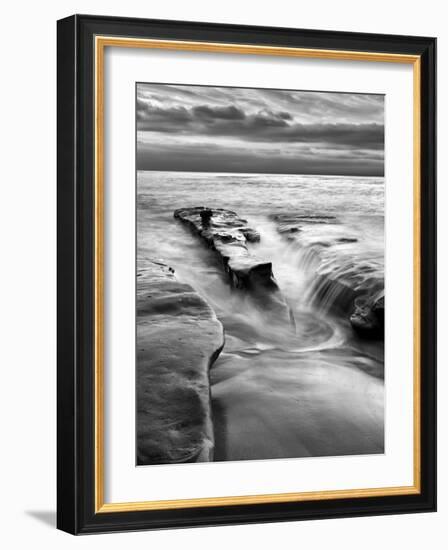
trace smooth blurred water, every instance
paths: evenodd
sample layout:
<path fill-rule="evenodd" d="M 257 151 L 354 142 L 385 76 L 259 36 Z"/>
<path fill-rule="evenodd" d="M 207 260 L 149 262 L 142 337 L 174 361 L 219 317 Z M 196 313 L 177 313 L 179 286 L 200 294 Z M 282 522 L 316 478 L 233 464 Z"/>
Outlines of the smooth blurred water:
<path fill-rule="evenodd" d="M 152 209 L 156 207 L 161 211 L 184 206 L 186 198 L 193 204 L 213 201 L 214 206 L 237 210 L 244 209 L 246 215 L 269 214 L 295 208 L 312 215 L 318 212 L 342 216 L 348 220 L 359 215 L 383 219 L 384 195 L 384 179 L 379 177 L 359 177 L 337 176 L 251 174 L 173 172 L 139 171 L 137 179 L 138 207 L 145 205 Z"/>
<path fill-rule="evenodd" d="M 384 382 L 383 347 L 381 342 L 363 342 L 355 336 L 346 318 L 332 313 L 328 304 L 315 303 L 316 274 L 329 274 L 340 280 L 351 280 L 366 288 L 374 287 L 384 275 L 384 178 L 287 175 L 190 173 L 140 171 L 137 177 L 137 242 L 138 258 L 158 258 L 175 269 L 178 278 L 192 285 L 212 305 L 225 328 L 226 344 L 211 373 L 216 445 L 215 460 L 228 460 L 377 453 L 384 451 L 384 417 L 383 404 Z M 294 315 L 296 328 L 274 326 L 265 311 L 245 294 L 229 287 L 214 254 L 173 217 L 174 209 L 191 206 L 206 206 L 233 210 L 261 233 L 261 242 L 250 246 L 256 254 L 272 262 L 274 276 Z M 297 238 L 288 240 L 279 234 L 271 215 L 284 213 L 335 216 L 336 220 L 326 224 L 305 224 Z M 334 246 L 327 245 L 341 238 L 351 240 Z"/>

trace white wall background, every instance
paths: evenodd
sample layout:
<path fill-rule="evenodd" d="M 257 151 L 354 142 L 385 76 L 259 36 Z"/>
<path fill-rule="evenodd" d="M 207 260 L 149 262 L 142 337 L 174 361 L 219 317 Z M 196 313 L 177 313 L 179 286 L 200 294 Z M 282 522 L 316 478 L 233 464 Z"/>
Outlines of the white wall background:
<path fill-rule="evenodd" d="M 310 2 L 239 0 L 212 2 L 208 0 L 166 0 L 162 2 L 139 2 L 135 0 L 84 0 L 47 3 L 16 0 L 5 4 L 2 13 L 1 46 L 0 127 L 2 159 L 0 165 L 0 236 L 2 262 L 0 272 L 0 361 L 1 369 L 0 398 L 0 541 L 5 548 L 25 548 L 30 545 L 46 548 L 120 548 L 124 545 L 147 545 L 153 548 L 245 548 L 298 547 L 360 549 L 403 547 L 410 550 L 427 546 L 434 549 L 445 548 L 448 517 L 448 440 L 447 436 L 448 400 L 444 399 L 448 381 L 446 348 L 439 349 L 439 513 L 429 514 L 166 531 L 75 538 L 55 530 L 55 343 L 56 321 L 55 313 L 56 187 L 55 169 L 56 133 L 56 19 L 75 13 L 83 13 L 356 31 L 437 36 L 439 40 L 439 174 L 439 280 L 439 335 L 442 345 L 448 326 L 444 312 L 448 304 L 446 285 L 448 258 L 443 237 L 448 231 L 448 217 L 443 214 L 448 204 L 447 180 L 448 168 L 445 152 L 447 148 L 448 40 L 443 1 L 431 0 L 424 2 L 379 0 L 369 3 L 352 0 Z"/>

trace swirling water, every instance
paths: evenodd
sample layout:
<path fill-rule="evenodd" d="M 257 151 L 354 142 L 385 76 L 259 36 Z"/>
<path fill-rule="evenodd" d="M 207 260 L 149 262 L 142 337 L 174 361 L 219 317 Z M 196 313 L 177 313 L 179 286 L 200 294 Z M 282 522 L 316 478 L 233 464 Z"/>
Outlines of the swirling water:
<path fill-rule="evenodd" d="M 234 460 L 380 453 L 384 452 L 384 374 L 382 341 L 365 342 L 355 336 L 346 316 L 332 312 L 331 302 L 337 298 L 330 293 L 322 303 L 315 300 L 317 275 L 328 274 L 341 281 L 350 280 L 368 287 L 384 275 L 384 178 L 332 176 L 192 173 L 140 171 L 137 177 L 137 249 L 139 258 L 158 258 L 174 268 L 179 279 L 192 285 L 212 306 L 225 328 L 226 345 L 210 372 L 215 430 L 215 460 Z M 295 328 L 280 327 L 271 322 L 268 315 L 244 293 L 230 288 L 213 253 L 172 216 L 175 209 L 190 206 L 206 206 L 233 210 L 262 234 L 260 243 L 250 245 L 256 255 L 272 262 L 274 276 L 293 314 Z M 279 234 L 273 216 L 284 213 L 333 217 L 327 224 L 305 223 L 297 238 L 289 239 Z"/>

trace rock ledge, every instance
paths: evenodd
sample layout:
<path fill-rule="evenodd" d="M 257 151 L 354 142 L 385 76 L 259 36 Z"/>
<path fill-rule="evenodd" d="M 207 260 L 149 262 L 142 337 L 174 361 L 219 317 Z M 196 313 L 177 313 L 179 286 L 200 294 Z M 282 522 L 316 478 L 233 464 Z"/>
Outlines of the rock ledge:
<path fill-rule="evenodd" d="M 248 243 L 258 242 L 260 238 L 259 232 L 247 225 L 247 221 L 239 217 L 234 211 L 218 208 L 209 208 L 202 206 L 178 209 L 173 216 L 189 227 L 192 232 L 200 237 L 210 249 L 214 250 L 222 262 L 223 268 L 228 277 L 229 282 L 234 288 L 246 290 L 262 309 L 269 312 L 273 321 L 291 323 L 290 310 L 274 278 L 272 270 L 272 263 L 259 258 L 248 248 Z"/>
<path fill-rule="evenodd" d="M 219 354 L 224 344 L 223 328 L 210 306 L 190 285 L 179 282 L 174 275 L 174 270 L 160 262 L 143 260 L 138 263 L 137 279 L 137 463 L 141 465 L 208 461 L 212 460 L 214 444 L 210 397 L 209 369 Z"/>

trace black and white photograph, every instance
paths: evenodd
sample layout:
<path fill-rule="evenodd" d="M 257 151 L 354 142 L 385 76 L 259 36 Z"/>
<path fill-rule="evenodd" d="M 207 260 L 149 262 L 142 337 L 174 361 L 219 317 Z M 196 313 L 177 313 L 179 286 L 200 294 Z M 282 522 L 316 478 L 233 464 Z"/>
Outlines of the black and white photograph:
<path fill-rule="evenodd" d="M 379 454 L 384 453 L 384 95 L 354 93 L 140 83 L 136 84 L 136 183 L 137 197 L 136 336 L 137 465 Z"/>

